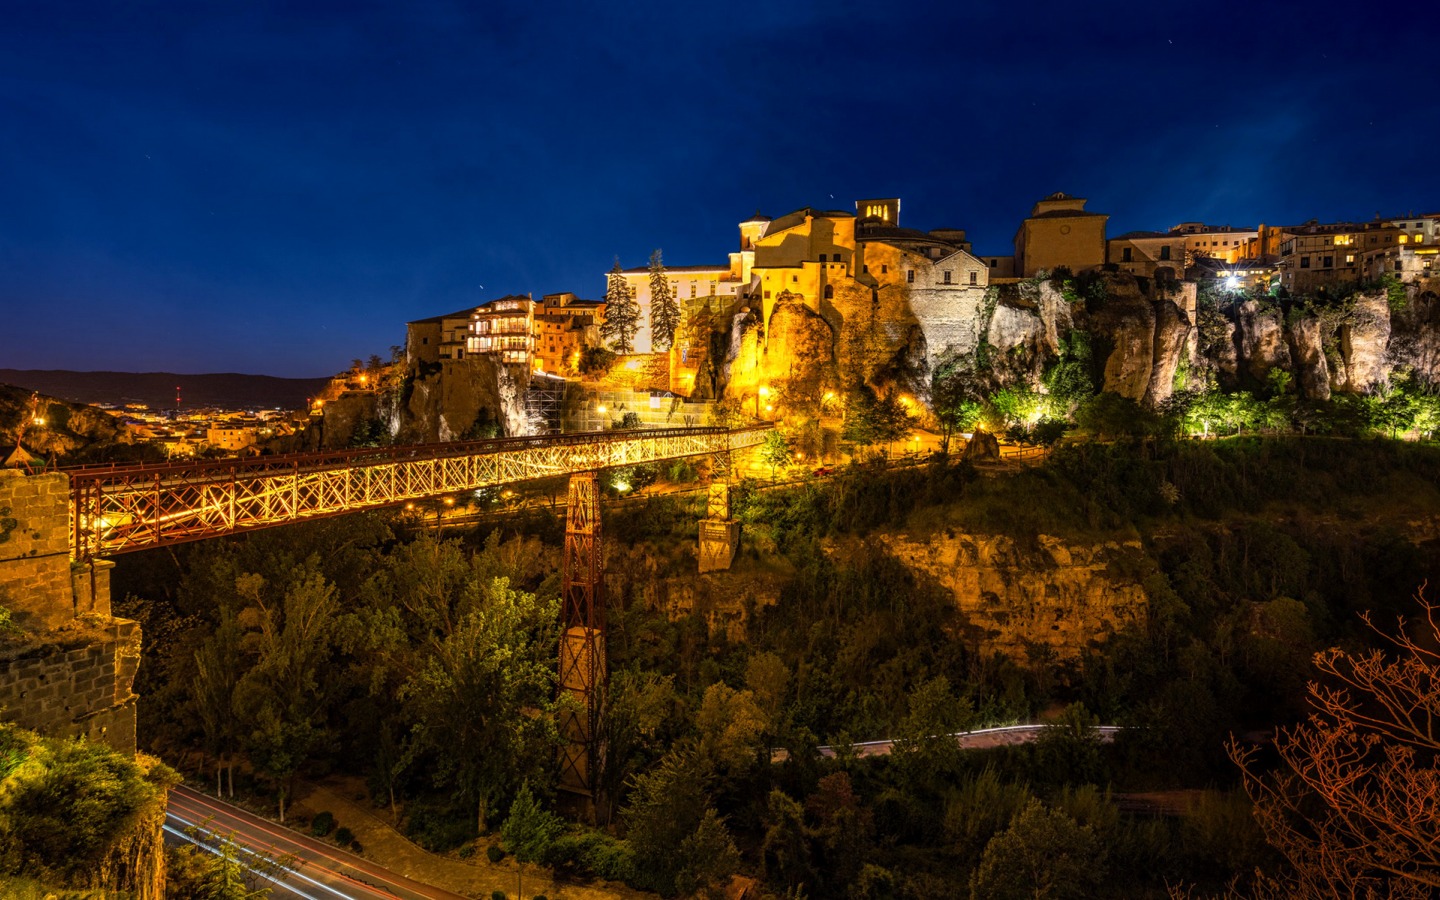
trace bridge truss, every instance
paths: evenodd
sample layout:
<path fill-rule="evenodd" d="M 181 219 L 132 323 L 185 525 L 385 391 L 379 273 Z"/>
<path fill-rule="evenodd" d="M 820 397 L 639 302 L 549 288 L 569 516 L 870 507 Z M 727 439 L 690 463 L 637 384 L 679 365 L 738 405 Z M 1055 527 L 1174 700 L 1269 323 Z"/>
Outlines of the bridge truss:
<path fill-rule="evenodd" d="M 83 560 L 299 521 L 397 505 L 408 501 L 550 477 L 691 456 L 722 454 L 762 443 L 770 424 L 735 429 L 711 427 L 599 432 L 286 455 L 243 460 L 69 469 L 72 494 L 72 557 Z"/>

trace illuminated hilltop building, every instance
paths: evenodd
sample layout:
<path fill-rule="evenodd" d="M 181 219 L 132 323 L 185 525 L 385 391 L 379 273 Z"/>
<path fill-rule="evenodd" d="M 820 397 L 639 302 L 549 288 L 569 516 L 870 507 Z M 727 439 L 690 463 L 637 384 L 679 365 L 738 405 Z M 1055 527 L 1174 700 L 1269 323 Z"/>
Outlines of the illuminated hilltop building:
<path fill-rule="evenodd" d="M 1020 277 L 1027 278 L 1062 267 L 1077 273 L 1100 267 L 1106 262 L 1106 244 L 1105 227 L 1109 215 L 1084 210 L 1086 200 L 1057 192 L 1036 203 L 1030 216 L 1023 220 L 1015 236 L 1014 273 Z"/>

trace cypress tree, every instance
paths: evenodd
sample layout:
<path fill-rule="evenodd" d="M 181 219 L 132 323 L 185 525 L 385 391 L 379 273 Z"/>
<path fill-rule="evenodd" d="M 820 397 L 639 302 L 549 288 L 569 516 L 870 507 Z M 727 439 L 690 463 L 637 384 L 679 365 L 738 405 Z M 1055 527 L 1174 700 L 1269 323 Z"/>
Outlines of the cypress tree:
<path fill-rule="evenodd" d="M 673 346 L 675 333 L 680 323 L 680 311 L 678 303 L 673 293 L 663 264 L 661 250 L 657 248 L 652 254 L 650 260 L 650 274 L 651 300 L 650 319 L 653 347 L 659 351 L 667 351 Z"/>
<path fill-rule="evenodd" d="M 618 354 L 628 354 L 634 351 L 634 337 L 640 326 L 640 309 L 633 292 L 624 278 L 618 257 L 607 277 L 606 307 L 604 320 L 599 329 L 602 338 L 608 341 Z"/>

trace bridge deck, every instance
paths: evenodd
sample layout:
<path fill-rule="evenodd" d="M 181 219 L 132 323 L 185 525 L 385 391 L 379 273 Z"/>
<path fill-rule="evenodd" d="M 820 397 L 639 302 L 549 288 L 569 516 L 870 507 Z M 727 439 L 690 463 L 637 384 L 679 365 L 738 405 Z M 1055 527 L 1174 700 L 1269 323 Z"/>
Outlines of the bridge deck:
<path fill-rule="evenodd" d="M 758 445 L 772 426 L 765 424 L 738 429 L 711 427 L 598 432 L 295 454 L 242 460 L 82 467 L 68 470 L 72 493 L 72 551 L 76 559 L 104 556 L 303 520 L 395 505 L 406 501 L 548 477 L 682 457 L 722 453 Z"/>

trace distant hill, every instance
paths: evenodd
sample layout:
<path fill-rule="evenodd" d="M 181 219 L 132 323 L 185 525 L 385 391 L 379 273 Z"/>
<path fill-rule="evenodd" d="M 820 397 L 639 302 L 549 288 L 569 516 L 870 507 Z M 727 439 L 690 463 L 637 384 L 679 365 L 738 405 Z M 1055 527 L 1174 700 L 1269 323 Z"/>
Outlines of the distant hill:
<path fill-rule="evenodd" d="M 231 373 L 188 375 L 170 373 L 82 372 L 63 370 L 20 370 L 0 368 L 0 383 L 6 383 L 63 399 L 88 404 L 110 403 L 119 404 L 139 402 L 154 408 L 174 408 L 177 384 L 181 389 L 184 407 L 269 408 L 300 409 L 328 383 L 328 378 L 289 378 Z"/>

